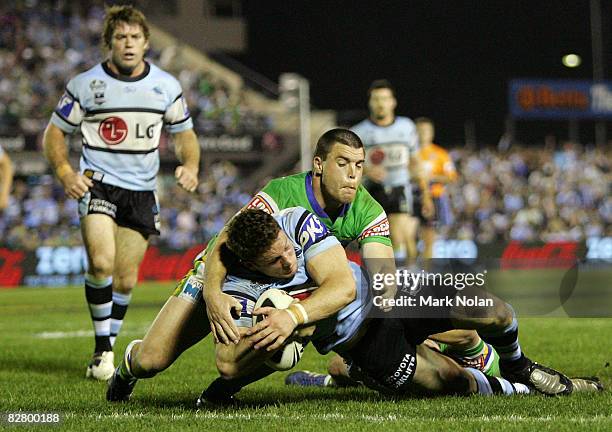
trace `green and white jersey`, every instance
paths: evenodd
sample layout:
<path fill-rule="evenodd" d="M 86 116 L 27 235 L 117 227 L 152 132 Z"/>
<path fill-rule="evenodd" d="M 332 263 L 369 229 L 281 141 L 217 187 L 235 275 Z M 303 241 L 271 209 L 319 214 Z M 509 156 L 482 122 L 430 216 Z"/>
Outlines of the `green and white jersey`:
<path fill-rule="evenodd" d="M 355 199 L 352 203 L 344 205 L 338 217 L 333 222 L 317 202 L 314 193 L 312 183 L 312 174 L 308 172 L 298 174 L 271 180 L 261 191 L 257 193 L 249 203 L 246 208 L 258 208 L 272 214 L 284 209 L 297 206 L 303 207 L 315 214 L 344 246 L 354 240 L 358 242 L 360 247 L 364 244 L 370 242 L 377 242 L 391 247 L 389 235 L 389 225 L 387 216 L 380 204 L 360 185 L 356 193 Z"/>

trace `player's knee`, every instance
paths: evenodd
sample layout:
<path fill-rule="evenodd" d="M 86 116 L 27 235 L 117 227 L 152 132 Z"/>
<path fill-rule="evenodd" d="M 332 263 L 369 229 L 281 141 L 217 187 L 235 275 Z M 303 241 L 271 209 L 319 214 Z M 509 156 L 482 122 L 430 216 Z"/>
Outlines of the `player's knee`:
<path fill-rule="evenodd" d="M 169 367 L 172 361 L 166 353 L 162 352 L 164 350 L 157 349 L 145 348 L 141 347 L 136 357 L 138 362 L 138 365 L 143 372 L 150 376 L 152 376 L 164 370 Z"/>
<path fill-rule="evenodd" d="M 441 382 L 444 383 L 445 392 L 451 394 L 465 394 L 469 392 L 470 386 L 470 376 L 462 367 L 457 366 L 455 367 L 451 367 L 439 368 L 436 372 Z"/>
<path fill-rule="evenodd" d="M 136 274 L 122 275 L 115 275 L 113 279 L 113 286 L 114 290 L 123 294 L 130 294 L 133 289 L 136 285 L 138 280 L 137 273 Z"/>
<path fill-rule="evenodd" d="M 493 312 L 492 313 L 493 325 L 499 328 L 503 328 L 507 327 L 511 325 L 513 320 L 513 314 L 512 310 L 509 305 L 502 301 L 497 301 L 494 306 Z"/>
<path fill-rule="evenodd" d="M 216 361 L 216 366 L 219 373 L 223 379 L 232 379 L 238 377 L 239 371 L 237 363 L 223 359 L 217 358 Z"/>
<path fill-rule="evenodd" d="M 333 377 L 348 377 L 348 373 L 346 364 L 343 359 L 339 356 L 333 356 L 328 365 L 328 373 Z"/>
<path fill-rule="evenodd" d="M 107 256 L 100 254 L 90 257 L 90 265 L 88 271 L 90 274 L 97 278 L 102 278 L 111 276 L 113 272 L 113 261 L 112 257 Z"/>

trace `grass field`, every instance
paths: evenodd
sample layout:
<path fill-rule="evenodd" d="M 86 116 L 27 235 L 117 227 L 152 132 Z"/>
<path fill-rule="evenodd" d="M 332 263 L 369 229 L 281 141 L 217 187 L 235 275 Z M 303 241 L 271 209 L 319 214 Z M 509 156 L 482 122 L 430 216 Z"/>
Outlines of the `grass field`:
<path fill-rule="evenodd" d="M 472 397 L 468 398 L 450 397 L 421 400 L 385 401 L 369 390 L 300 389 L 284 387 L 284 374 L 276 374 L 242 391 L 239 398 L 249 406 L 238 409 L 197 412 L 193 409 L 195 399 L 203 388 L 216 377 L 211 340 L 206 340 L 186 353 L 169 369 L 154 379 L 142 381 L 137 385 L 132 401 L 125 404 L 109 404 L 104 400 L 105 384 L 84 380 L 84 374 L 93 342 L 91 327 L 82 288 L 0 290 L 0 411 L 4 414 L 0 430 L 6 426 L 6 412 L 59 412 L 62 416 L 61 428 L 73 430 L 209 430 L 268 430 L 331 430 L 344 431 L 365 430 L 448 430 L 457 431 L 488 430 L 569 430 L 612 431 L 612 392 L 577 395 L 565 398 L 527 397 Z M 529 318 L 521 321 L 521 342 L 530 356 L 573 375 L 599 375 L 608 389 L 612 384 L 612 319 Z M 116 352 L 121 353 L 130 340 L 142 336 L 170 292 L 173 284 L 145 284 L 137 288 L 122 333 L 118 339 Z M 310 347 L 298 367 L 314 370 L 322 370 L 327 362 Z"/>

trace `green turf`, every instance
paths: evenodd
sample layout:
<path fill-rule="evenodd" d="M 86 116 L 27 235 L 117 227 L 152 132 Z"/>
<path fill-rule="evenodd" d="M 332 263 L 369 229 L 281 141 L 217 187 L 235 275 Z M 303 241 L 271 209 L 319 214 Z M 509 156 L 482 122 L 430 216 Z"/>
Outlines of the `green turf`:
<path fill-rule="evenodd" d="M 194 400 L 205 385 L 215 378 L 211 341 L 207 340 L 185 353 L 174 366 L 154 379 L 140 382 L 130 403 L 117 405 L 105 403 L 105 385 L 83 379 L 93 338 L 86 334 L 91 328 L 82 290 L 78 288 L 0 290 L 0 412 L 61 412 L 63 417 L 61 428 L 73 430 L 182 430 L 266 430 L 341 430 L 455 431 L 490 430 L 571 430 L 612 431 L 612 393 L 554 398 L 539 397 L 449 397 L 423 400 L 383 401 L 373 392 L 362 389 L 345 390 L 288 388 L 283 385 L 284 374 L 277 374 L 240 392 L 240 398 L 253 406 L 239 409 L 197 412 L 193 408 Z M 521 321 L 521 341 L 529 355 L 573 375 L 599 374 L 608 388 L 612 383 L 611 368 L 606 366 L 612 359 L 612 319 L 529 318 Z M 173 284 L 147 284 L 137 287 L 116 352 L 121 352 L 130 340 L 141 336 L 169 294 Z M 327 362 L 310 348 L 298 367 L 314 370 L 322 370 Z"/>

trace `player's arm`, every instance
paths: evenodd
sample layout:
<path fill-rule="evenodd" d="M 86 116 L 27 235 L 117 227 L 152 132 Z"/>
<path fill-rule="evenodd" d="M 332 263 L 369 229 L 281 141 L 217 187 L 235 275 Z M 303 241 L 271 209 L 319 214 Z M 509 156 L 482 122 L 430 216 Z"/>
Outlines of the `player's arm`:
<path fill-rule="evenodd" d="M 62 185 L 67 196 L 76 199 L 82 198 L 89 188 L 93 186 L 93 182 L 88 178 L 73 170 L 69 162 L 67 147 L 65 143 L 65 133 L 58 127 L 54 124 L 50 122 L 45 130 L 43 138 L 43 151 L 46 158 L 58 179 Z"/>
<path fill-rule="evenodd" d="M 413 153 L 410 158 L 409 166 L 411 175 L 414 177 L 421 191 L 422 201 L 422 214 L 427 218 L 432 218 L 434 211 L 434 207 L 429 188 L 429 179 L 422 166 L 420 159 Z"/>
<path fill-rule="evenodd" d="M 361 250 L 361 255 L 365 266 L 369 275 L 382 274 L 395 274 L 396 268 L 393 248 L 389 245 L 374 241 L 370 241 L 362 245 Z M 397 285 L 393 283 L 391 284 L 386 284 L 381 294 L 384 299 L 389 299 L 394 298 L 397 290 Z M 382 309 L 385 310 L 390 310 L 390 307 Z M 387 280 L 385 277 L 381 280 Z"/>
<path fill-rule="evenodd" d="M 318 287 L 311 296 L 295 305 L 290 306 L 286 311 L 272 308 L 260 308 L 253 311 L 253 315 L 266 315 L 267 318 L 248 330 L 246 334 L 253 337 L 254 349 L 260 349 L 265 347 L 268 352 L 278 349 L 294 331 L 297 327 L 307 323 L 315 323 L 336 313 L 355 299 L 356 295 L 356 285 L 344 250 L 341 245 L 337 244 L 311 258 L 307 261 L 306 266 L 308 272 Z"/>
<path fill-rule="evenodd" d="M 198 185 L 198 177 L 200 158 L 200 148 L 197 137 L 192 128 L 173 134 L 175 145 L 175 152 L 177 157 L 182 164 L 175 169 L 175 176 L 179 185 L 189 192 L 195 191 Z"/>
<path fill-rule="evenodd" d="M 204 281 L 203 296 L 206 306 L 206 311 L 214 338 L 216 343 L 228 344 L 232 342 L 235 344 L 239 343 L 240 337 L 239 330 L 235 323 L 231 313 L 232 309 L 239 315 L 242 308 L 240 302 L 231 296 L 222 292 L 222 285 L 227 274 L 227 270 L 221 259 L 220 252 L 220 245 L 226 242 L 227 238 L 226 226 L 220 232 L 215 243 L 207 254 L 204 275 Z"/>
<path fill-rule="evenodd" d="M 14 172 L 14 168 L 12 162 L 7 153 L 3 152 L 0 156 L 0 210 L 6 208 L 8 205 L 9 195 L 11 190 L 13 179 Z"/>

